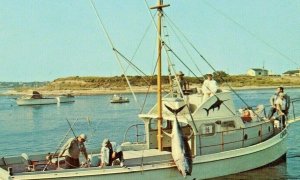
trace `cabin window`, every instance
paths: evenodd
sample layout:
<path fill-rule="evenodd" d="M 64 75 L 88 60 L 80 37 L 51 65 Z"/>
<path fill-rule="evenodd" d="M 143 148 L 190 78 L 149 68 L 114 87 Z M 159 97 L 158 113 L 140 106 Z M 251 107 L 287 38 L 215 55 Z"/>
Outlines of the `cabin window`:
<path fill-rule="evenodd" d="M 215 131 L 215 124 L 213 123 L 209 123 L 207 124 L 203 124 L 200 126 L 201 134 L 204 135 L 209 135 L 207 136 L 211 135 L 214 135 Z"/>
<path fill-rule="evenodd" d="M 224 121 L 221 123 L 221 127 L 224 128 L 235 128 L 235 122 L 233 121 Z"/>
<path fill-rule="evenodd" d="M 150 130 L 157 130 L 157 119 L 151 119 L 150 124 Z M 170 121 L 164 120 L 162 122 L 162 129 L 168 129 L 168 125 L 169 123 L 168 122 Z"/>

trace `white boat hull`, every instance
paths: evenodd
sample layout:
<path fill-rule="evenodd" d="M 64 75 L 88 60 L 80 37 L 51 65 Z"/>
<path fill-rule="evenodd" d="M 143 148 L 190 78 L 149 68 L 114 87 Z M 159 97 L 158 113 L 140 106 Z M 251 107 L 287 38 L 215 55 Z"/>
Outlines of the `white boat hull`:
<path fill-rule="evenodd" d="M 72 97 L 66 96 L 57 96 L 59 97 L 47 98 L 35 99 L 27 98 L 29 99 L 24 98 L 20 98 L 16 100 L 17 105 L 23 106 L 24 105 L 38 105 L 53 104 L 62 103 L 75 102 L 75 97 L 71 96 Z"/>
<path fill-rule="evenodd" d="M 56 97 L 57 101 L 57 103 L 62 103 L 75 102 L 75 97 L 73 96 L 58 96 L 60 97 Z"/>
<path fill-rule="evenodd" d="M 223 176 L 237 173 L 257 168 L 271 163 L 285 155 L 287 151 L 287 128 L 277 135 L 262 143 L 244 148 L 195 157 L 193 161 L 193 171 L 191 176 L 187 176 L 185 179 L 203 179 Z M 33 172 L 17 173 L 10 177 L 8 172 L 0 168 L 0 177 L 7 179 L 57 179 L 55 178 L 65 179 L 69 178 L 76 179 L 122 179 L 138 180 L 143 179 L 184 179 L 181 175 L 172 161 L 162 163 L 140 166 L 130 166 L 127 168 L 121 168 L 121 167 L 101 169 L 97 167 L 68 170 L 59 170 L 40 172 Z M 141 159 L 139 159 L 137 163 L 141 164 Z"/>
<path fill-rule="evenodd" d="M 21 105 L 19 106 L 26 105 L 38 105 L 51 104 L 55 104 L 57 103 L 57 99 L 55 98 L 50 98 L 34 99 L 24 99 L 20 98 L 22 99 L 17 99 L 16 101 L 17 105 Z"/>

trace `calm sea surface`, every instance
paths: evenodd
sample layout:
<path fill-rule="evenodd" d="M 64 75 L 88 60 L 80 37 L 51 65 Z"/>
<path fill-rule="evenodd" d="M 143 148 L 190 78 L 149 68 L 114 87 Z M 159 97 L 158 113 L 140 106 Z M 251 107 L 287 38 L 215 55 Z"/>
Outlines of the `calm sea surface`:
<path fill-rule="evenodd" d="M 107 137 L 118 142 L 122 142 L 125 131 L 131 125 L 143 122 L 138 119 L 137 115 L 140 111 L 140 105 L 135 102 L 130 94 L 124 95 L 129 97 L 132 102 L 123 104 L 111 104 L 109 101 L 112 95 L 82 96 L 77 96 L 75 102 L 56 105 L 17 106 L 15 102 L 16 96 L 0 96 L 0 157 L 14 155 L 19 155 L 24 152 L 29 154 L 40 152 L 54 152 L 61 144 L 65 137 L 68 138 L 74 136 L 72 132 L 67 133 L 69 129 L 68 121 L 72 124 L 74 123 L 73 129 L 75 134 L 86 133 L 88 136 L 87 148 L 90 149 L 100 148 L 100 144 L 103 139 Z M 234 175 L 223 177 L 220 179 L 300 179 L 300 123 L 295 123 L 290 126 L 289 131 L 287 160 L 276 165 L 262 168 Z M 236 91 L 249 105 L 254 106 L 258 104 L 268 104 L 270 96 L 274 93 L 274 89 L 267 89 L 263 90 L 250 90 Z M 300 88 L 286 89 L 286 91 L 293 99 L 300 98 Z M 148 111 L 151 106 L 156 100 L 156 94 L 149 94 L 148 101 L 143 112 Z M 138 102 L 142 104 L 146 94 L 137 94 Z M 234 97 L 237 107 L 245 107 L 239 99 L 235 96 Z M 297 114 L 300 115 L 300 103 L 298 103 L 298 110 Z M 8 89 L 0 89 L 0 94 Z"/>

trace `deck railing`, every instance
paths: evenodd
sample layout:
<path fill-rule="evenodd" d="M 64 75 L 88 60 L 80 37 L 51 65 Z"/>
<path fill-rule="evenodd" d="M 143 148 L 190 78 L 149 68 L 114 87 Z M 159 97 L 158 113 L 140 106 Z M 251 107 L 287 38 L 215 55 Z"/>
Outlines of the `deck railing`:
<path fill-rule="evenodd" d="M 293 109 L 291 110 L 293 111 L 288 114 L 293 116 L 293 119 L 296 119 L 296 116 L 299 116 L 299 113 L 295 112 L 297 111 L 295 110 L 297 105 L 300 106 L 300 102 L 299 104 L 300 100 L 300 98 L 296 98 L 291 100 L 291 105 L 290 109 Z M 298 112 L 299 110 L 300 108 L 298 108 Z"/>
<path fill-rule="evenodd" d="M 274 126 L 270 126 L 266 129 L 263 132 L 263 124 L 261 124 L 251 127 L 251 129 L 257 129 L 258 131 L 257 135 L 255 136 L 249 137 L 249 134 L 248 136 L 247 131 L 249 131 L 249 128 L 245 129 L 246 128 L 240 129 L 234 129 L 226 131 L 218 132 L 217 132 L 210 136 L 204 135 L 206 134 L 197 134 L 196 136 L 200 137 L 199 138 L 199 145 L 198 147 L 200 151 L 200 154 L 202 154 L 203 150 L 207 148 L 220 147 L 220 151 L 224 151 L 225 149 L 225 145 L 237 143 L 239 143 L 241 144 L 241 148 L 244 147 L 251 145 L 253 144 L 249 143 L 247 145 L 246 141 L 250 141 L 252 140 L 259 139 L 260 140 L 256 142 L 262 142 L 264 139 L 264 137 L 271 136 L 270 133 L 273 132 L 274 134 Z M 226 134 L 230 134 L 231 132 L 235 132 L 235 134 L 239 134 L 237 133 L 240 132 L 241 136 L 238 140 L 233 141 L 229 141 L 225 142 L 224 140 L 226 136 Z M 207 138 L 211 137 L 212 136 L 213 136 L 217 139 L 218 136 L 220 140 L 220 142 L 218 143 L 205 146 L 202 145 L 203 141 Z M 277 131 L 278 132 L 282 130 Z"/>
<path fill-rule="evenodd" d="M 146 141 L 146 135 L 144 131 L 145 131 L 145 125 L 140 123 L 141 124 L 136 124 L 132 125 L 129 127 L 127 129 L 125 133 L 123 138 L 123 142 L 128 142 L 128 134 L 132 128 L 133 129 L 135 130 L 135 138 L 134 136 L 135 141 L 130 141 L 130 142 L 139 144 L 140 143 L 145 143 Z M 142 131 L 141 129 L 142 127 Z"/>

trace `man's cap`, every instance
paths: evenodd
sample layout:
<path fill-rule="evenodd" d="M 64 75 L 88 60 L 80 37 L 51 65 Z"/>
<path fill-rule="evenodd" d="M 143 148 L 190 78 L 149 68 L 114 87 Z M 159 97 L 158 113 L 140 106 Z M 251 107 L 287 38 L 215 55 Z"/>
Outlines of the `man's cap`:
<path fill-rule="evenodd" d="M 175 75 L 184 76 L 184 73 L 181 71 L 180 71 Z"/>
<path fill-rule="evenodd" d="M 109 139 L 107 138 L 105 138 L 102 143 L 102 146 L 106 146 L 109 142 Z"/>
<path fill-rule="evenodd" d="M 84 134 L 80 134 L 79 136 L 80 138 L 85 140 L 86 142 L 87 140 L 87 136 Z"/>

